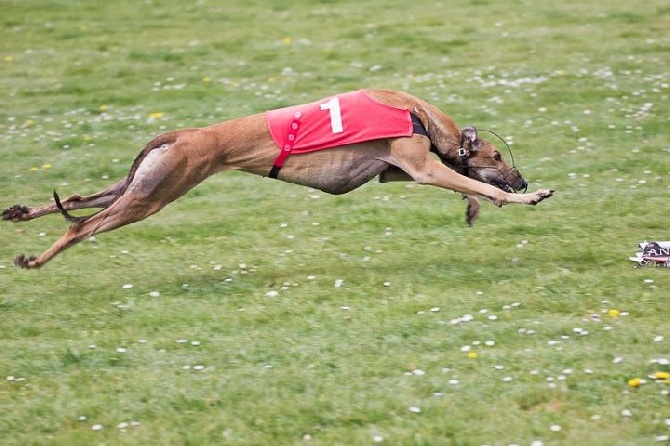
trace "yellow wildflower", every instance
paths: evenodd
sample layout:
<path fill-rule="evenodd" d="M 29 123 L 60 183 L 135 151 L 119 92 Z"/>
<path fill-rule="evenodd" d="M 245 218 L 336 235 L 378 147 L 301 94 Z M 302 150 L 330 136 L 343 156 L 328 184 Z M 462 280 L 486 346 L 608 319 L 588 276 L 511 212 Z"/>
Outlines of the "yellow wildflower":
<path fill-rule="evenodd" d="M 478 356 L 479 355 L 475 352 L 468 352 L 468 357 L 471 358 L 477 358 Z"/>
<path fill-rule="evenodd" d="M 613 318 L 614 318 L 618 317 L 619 313 L 619 311 L 615 309 L 610 309 L 609 312 L 609 316 Z"/>
<path fill-rule="evenodd" d="M 163 117 L 164 115 L 164 113 L 160 112 L 152 112 L 154 113 L 150 113 L 149 116 L 152 119 L 159 119 Z"/>
<path fill-rule="evenodd" d="M 657 372 L 654 375 L 657 380 L 670 380 L 670 373 L 666 372 L 659 372 L 661 371 Z"/>
<path fill-rule="evenodd" d="M 633 378 L 628 381 L 628 385 L 631 387 L 638 387 L 640 386 L 642 382 L 640 378 Z"/>

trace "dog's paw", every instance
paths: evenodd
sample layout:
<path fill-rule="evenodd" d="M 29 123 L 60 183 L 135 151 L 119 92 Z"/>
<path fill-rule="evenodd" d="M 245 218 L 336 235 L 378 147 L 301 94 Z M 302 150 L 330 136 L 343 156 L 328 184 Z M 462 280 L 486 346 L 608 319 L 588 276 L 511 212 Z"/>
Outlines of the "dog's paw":
<path fill-rule="evenodd" d="M 535 205 L 547 198 L 552 197 L 555 191 L 553 190 L 541 189 L 530 195 L 532 196 L 532 197 L 528 204 L 533 205 Z"/>
<path fill-rule="evenodd" d="M 36 260 L 35 256 L 26 257 L 23 253 L 14 259 L 14 264 L 19 267 L 24 268 L 22 269 L 38 268 L 40 265 Z"/>
<path fill-rule="evenodd" d="M 16 222 L 21 221 L 23 216 L 27 214 L 29 210 L 26 206 L 15 205 L 2 211 L 2 220 L 7 221 L 11 221 Z"/>

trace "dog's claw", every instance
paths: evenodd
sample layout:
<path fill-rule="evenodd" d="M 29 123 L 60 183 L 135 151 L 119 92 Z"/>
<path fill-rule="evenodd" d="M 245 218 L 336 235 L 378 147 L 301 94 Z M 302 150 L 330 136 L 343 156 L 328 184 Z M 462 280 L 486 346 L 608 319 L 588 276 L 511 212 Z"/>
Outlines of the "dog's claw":
<path fill-rule="evenodd" d="M 29 209 L 25 206 L 15 205 L 2 211 L 2 220 L 7 221 L 17 222 L 22 220 L 22 216 L 28 213 Z"/>

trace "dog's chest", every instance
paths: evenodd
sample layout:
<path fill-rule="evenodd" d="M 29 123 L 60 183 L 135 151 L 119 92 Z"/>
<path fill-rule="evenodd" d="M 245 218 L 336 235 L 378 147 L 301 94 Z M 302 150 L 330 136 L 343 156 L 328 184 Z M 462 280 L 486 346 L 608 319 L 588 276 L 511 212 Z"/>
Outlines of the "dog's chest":
<path fill-rule="evenodd" d="M 394 137 L 411 136 L 413 131 L 412 121 L 408 110 L 381 103 L 375 100 L 362 91 L 356 91 L 330 97 L 313 103 L 294 106 L 268 111 L 266 117 L 270 132 L 277 146 L 283 149 L 290 144 L 292 153 L 305 153 L 322 149 Z"/>

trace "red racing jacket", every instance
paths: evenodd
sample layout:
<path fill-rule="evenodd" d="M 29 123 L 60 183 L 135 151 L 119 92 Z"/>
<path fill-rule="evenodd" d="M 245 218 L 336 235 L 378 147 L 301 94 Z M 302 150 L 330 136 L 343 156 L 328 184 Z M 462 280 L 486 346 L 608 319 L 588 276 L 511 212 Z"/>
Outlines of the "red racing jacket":
<path fill-rule="evenodd" d="M 266 112 L 267 123 L 271 136 L 281 150 L 274 164 L 273 171 L 275 177 L 288 155 L 305 153 L 328 148 L 394 137 L 407 137 L 413 134 L 413 125 L 409 110 L 381 103 L 371 97 L 364 91 L 354 91 L 326 98 L 312 103 L 287 107 Z"/>

